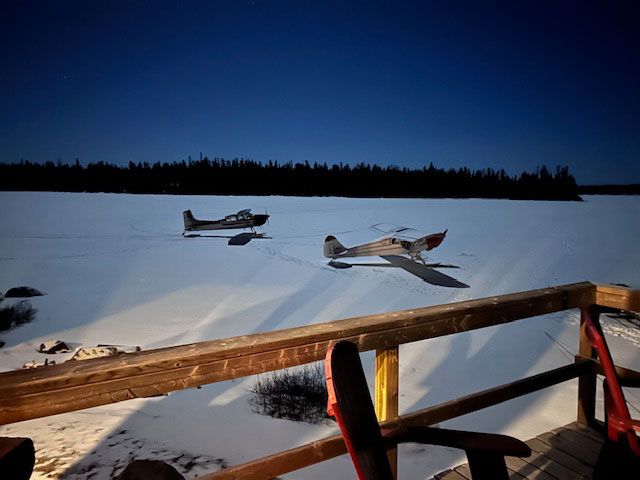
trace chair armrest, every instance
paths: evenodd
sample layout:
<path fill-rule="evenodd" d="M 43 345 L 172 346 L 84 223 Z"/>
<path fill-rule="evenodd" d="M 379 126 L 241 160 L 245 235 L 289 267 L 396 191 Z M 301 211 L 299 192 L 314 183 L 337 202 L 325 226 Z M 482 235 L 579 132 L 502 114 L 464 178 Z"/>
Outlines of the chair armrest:
<path fill-rule="evenodd" d="M 616 415 L 610 414 L 607 419 L 610 424 L 614 426 L 617 430 L 621 431 L 628 430 L 632 430 L 640 433 L 640 420 L 621 418 Z"/>
<path fill-rule="evenodd" d="M 636 377 L 635 376 L 631 378 L 623 377 L 619 376 L 619 378 L 618 378 L 620 386 L 628 387 L 633 388 L 640 388 L 640 378 Z"/>
<path fill-rule="evenodd" d="M 531 450 L 524 442 L 509 436 L 504 435 L 444 429 L 429 427 L 410 427 L 405 429 L 389 430 L 383 430 L 383 436 L 386 442 L 394 444 L 410 442 L 445 446 L 462 449 L 466 451 L 471 450 L 490 453 L 498 453 L 509 456 L 529 457 Z"/>

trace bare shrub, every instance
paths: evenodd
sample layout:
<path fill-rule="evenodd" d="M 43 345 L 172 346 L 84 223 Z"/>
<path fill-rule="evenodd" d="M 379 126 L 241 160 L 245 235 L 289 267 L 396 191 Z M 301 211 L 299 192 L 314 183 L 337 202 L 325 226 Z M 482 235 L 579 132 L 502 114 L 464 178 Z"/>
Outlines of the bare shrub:
<path fill-rule="evenodd" d="M 275 371 L 259 377 L 255 384 L 250 390 L 253 396 L 249 401 L 255 413 L 272 416 L 272 417 L 315 424 L 325 422 L 330 418 L 326 412 L 328 394 L 326 389 L 324 369 L 321 364 L 317 363 L 299 368 Z"/>
<path fill-rule="evenodd" d="M 20 301 L 20 302 L 4 307 L 0 308 L 0 331 L 6 331 L 23 324 L 31 322 L 35 317 L 37 310 L 31 306 L 30 302 L 26 301 Z"/>

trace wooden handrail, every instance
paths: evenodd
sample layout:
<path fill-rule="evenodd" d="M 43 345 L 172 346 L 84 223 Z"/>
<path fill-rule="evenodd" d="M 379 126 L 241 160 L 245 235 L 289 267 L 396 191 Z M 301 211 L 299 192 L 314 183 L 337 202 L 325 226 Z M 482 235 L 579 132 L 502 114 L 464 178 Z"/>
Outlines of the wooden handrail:
<path fill-rule="evenodd" d="M 573 284 L 430 307 L 367 316 L 290 329 L 178 346 L 79 362 L 70 362 L 46 368 L 0 373 L 0 424 L 3 424 L 168 392 L 322 360 L 330 344 L 342 340 L 355 342 L 361 351 L 377 349 L 377 404 L 384 421 L 381 426 L 404 425 L 427 425 L 453 418 L 577 377 L 581 379 L 580 407 L 586 419 L 592 414 L 597 364 L 592 351 L 582 339 L 579 355 L 573 364 L 392 419 L 398 392 L 397 365 L 397 348 L 400 344 L 462 332 L 573 308 L 593 308 L 597 305 L 617 309 L 640 310 L 640 291 L 621 287 L 584 282 Z M 335 436 L 203 477 L 205 480 L 246 478 L 263 479 L 270 478 L 343 454 L 345 449 L 341 436 Z M 637 381 L 637 372 L 624 371 Z"/>
<path fill-rule="evenodd" d="M 342 339 L 357 343 L 361 351 L 381 348 L 511 322 L 518 319 L 550 313 L 593 303 L 595 296 L 595 284 L 584 282 L 567 285 L 430 307 L 367 316 L 283 330 L 153 350 L 98 359 L 66 363 L 45 368 L 0 373 L 0 424 L 4 424 L 174 391 L 308 363 L 322 359 L 331 343 Z"/>
<path fill-rule="evenodd" d="M 640 372 L 616 365 L 614 368 L 620 385 L 631 387 L 640 388 Z M 581 360 L 589 360 L 594 364 L 595 372 L 600 375 L 604 375 L 604 370 L 600 364 L 599 360 L 581 355 L 575 355 L 576 361 Z"/>
<path fill-rule="evenodd" d="M 596 294 L 594 303 L 601 306 L 619 309 L 623 310 L 640 311 L 640 290 L 636 290 L 616 285 L 612 285 L 596 284 Z"/>

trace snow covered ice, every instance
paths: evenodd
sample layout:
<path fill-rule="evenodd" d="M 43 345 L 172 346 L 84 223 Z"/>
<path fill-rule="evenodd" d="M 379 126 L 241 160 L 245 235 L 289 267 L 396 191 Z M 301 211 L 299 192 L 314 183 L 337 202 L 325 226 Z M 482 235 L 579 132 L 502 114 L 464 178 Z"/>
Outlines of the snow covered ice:
<path fill-rule="evenodd" d="M 125 344 L 149 349 L 311 324 L 357 316 L 472 299 L 587 280 L 640 287 L 640 197 L 586 196 L 584 202 L 424 199 L 376 199 L 184 196 L 0 192 L 0 292 L 22 284 L 36 288 L 46 295 L 28 299 L 37 310 L 35 321 L 0 335 L 7 345 L 0 349 L 0 371 L 19 369 L 25 362 L 67 358 L 38 353 L 38 346 L 48 340 L 60 340 L 76 345 Z M 334 425 L 310 425 L 256 415 L 247 402 L 254 376 L 148 399 L 140 399 L 0 427 L 0 435 L 33 437 L 39 462 L 32 478 L 107 479 L 120 472 L 132 457 L 170 460 L 187 478 L 244 462 L 336 433 Z M 471 332 L 404 345 L 400 348 L 400 410 L 401 414 L 570 363 L 578 348 L 578 311 L 569 311 Z M 324 236 L 333 234 L 346 246 L 362 243 L 380 236 L 368 228 L 377 223 L 400 225 L 431 233 L 449 229 L 445 242 L 427 255 L 435 261 L 457 265 L 461 268 L 445 272 L 471 286 L 467 289 L 451 289 L 428 284 L 402 270 L 375 268 L 333 270 L 322 255 Z M 449 427 L 509 434 L 524 439 L 576 420 L 577 380 L 446 422 Z M 270 213 L 269 239 L 257 239 L 243 247 L 229 247 L 224 238 L 182 238 L 182 211 L 189 209 L 204 218 L 218 218 L 245 208 Z M 400 448 L 399 469 L 401 478 L 427 477 L 463 460 L 463 453 L 447 448 L 408 445 Z M 601 318 L 617 363 L 640 370 L 640 337 L 635 327 L 605 316 Z M 284 477 L 305 478 L 316 475 L 355 478 L 349 458 L 341 457 Z M 632 415 L 640 409 L 640 396 L 629 390 Z M 372 385 L 373 353 L 362 355 Z"/>

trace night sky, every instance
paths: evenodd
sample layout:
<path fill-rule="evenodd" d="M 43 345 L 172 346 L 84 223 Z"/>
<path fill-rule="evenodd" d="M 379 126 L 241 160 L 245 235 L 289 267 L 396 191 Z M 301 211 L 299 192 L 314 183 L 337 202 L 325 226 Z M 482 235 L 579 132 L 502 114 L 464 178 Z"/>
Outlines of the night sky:
<path fill-rule="evenodd" d="M 552 168 L 567 165 L 579 184 L 640 183 L 640 12 L 639 3 L 550 1 L 469 2 L 239 1 L 33 1 L 3 0 L 0 7 L 0 161 L 73 162 L 77 156 L 83 164 L 101 161 L 125 165 L 129 162 L 172 162 L 201 156 L 303 162 L 396 165 L 414 168 L 433 163 L 436 167 L 503 168 L 512 175 L 544 164 Z"/>

